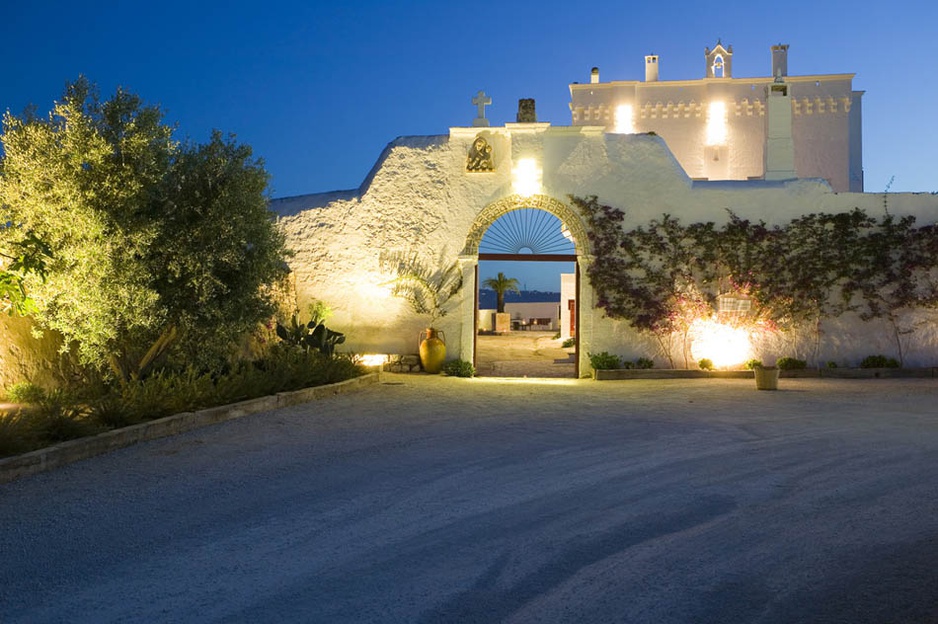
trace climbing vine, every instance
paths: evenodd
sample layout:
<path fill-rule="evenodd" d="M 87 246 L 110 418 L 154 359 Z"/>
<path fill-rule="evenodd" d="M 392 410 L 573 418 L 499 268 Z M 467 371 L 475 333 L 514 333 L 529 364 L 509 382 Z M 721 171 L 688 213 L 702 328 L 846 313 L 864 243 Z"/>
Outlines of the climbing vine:
<path fill-rule="evenodd" d="M 599 203 L 597 196 L 569 198 L 585 218 L 595 258 L 586 272 L 597 296 L 597 304 L 609 318 L 625 320 L 638 331 L 652 334 L 673 367 L 671 340 L 681 339 L 685 367 L 688 359 L 688 331 L 693 320 L 712 316 L 720 294 L 732 293 L 751 299 L 752 309 L 747 322 L 782 328 L 808 327 L 814 334 L 816 359 L 822 335 L 822 321 L 853 310 L 864 320 L 883 318 L 890 324 L 901 363 L 903 352 L 902 338 L 915 331 L 916 326 L 903 322 L 903 313 L 912 309 L 938 306 L 938 230 L 935 226 L 915 227 L 913 217 L 898 219 L 888 214 L 879 220 L 858 209 L 843 213 L 803 215 L 780 227 L 746 220 L 728 210 L 728 220 L 722 225 L 709 222 L 685 225 L 668 214 L 627 231 L 623 227 L 625 211 Z"/>

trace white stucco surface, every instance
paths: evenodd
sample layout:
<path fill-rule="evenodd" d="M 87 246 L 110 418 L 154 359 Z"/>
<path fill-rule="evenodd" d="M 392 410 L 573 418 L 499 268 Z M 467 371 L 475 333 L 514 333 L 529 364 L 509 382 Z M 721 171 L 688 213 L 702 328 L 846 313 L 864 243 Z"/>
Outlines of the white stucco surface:
<path fill-rule="evenodd" d="M 735 77 L 728 71 L 724 77 L 716 77 L 710 72 L 710 60 L 700 78 L 659 80 L 657 58 L 654 73 L 643 81 L 631 80 L 599 81 L 596 73 L 588 84 L 570 84 L 572 125 L 598 125 L 611 132 L 653 132 L 663 137 L 691 178 L 745 180 L 764 176 L 767 140 L 771 128 L 779 120 L 771 118 L 769 93 L 776 81 L 784 81 L 789 91 L 786 104 L 793 142 L 794 171 L 798 177 L 824 178 L 837 191 L 863 191 L 861 104 L 863 92 L 853 90 L 853 73 L 787 76 L 787 46 L 784 46 L 784 72 L 776 76 L 777 58 L 772 59 L 776 66 L 770 74 L 767 56 L 766 75 L 755 77 Z M 723 107 L 720 122 L 724 125 L 725 139 L 714 144 L 708 138 L 713 103 Z M 618 118 L 623 111 L 629 111 L 627 122 Z"/>
<path fill-rule="evenodd" d="M 511 124 L 495 128 L 453 128 L 448 136 L 402 137 L 390 143 L 359 190 L 273 200 L 271 205 L 295 255 L 291 259 L 300 303 L 320 298 L 336 312 L 330 323 L 348 335 L 347 348 L 362 353 L 416 353 L 418 334 L 428 320 L 417 318 L 402 300 L 389 296 L 389 283 L 395 276 L 381 260 L 394 253 L 415 255 L 436 266 L 448 266 L 459 259 L 466 284 L 446 317 L 437 324 L 447 335 L 448 357 L 472 358 L 476 250 L 469 239 L 470 232 L 483 231 L 500 212 L 526 206 L 566 212 L 563 218 L 576 219 L 567 197 L 597 195 L 600 202 L 625 210 L 627 230 L 667 213 L 686 223 L 704 221 L 725 222 L 728 209 L 744 218 L 782 224 L 807 213 L 837 213 L 859 208 L 876 218 L 884 214 L 884 194 L 835 193 L 825 181 L 813 179 L 782 181 L 691 181 L 660 136 L 608 134 L 598 127 L 552 127 L 547 124 Z M 580 371 L 589 373 L 587 353 L 607 350 L 630 358 L 653 357 L 659 367 L 668 364 L 649 338 L 637 335 L 623 322 L 607 320 L 594 306 L 594 296 L 585 275 L 591 257 L 582 222 L 567 225 L 582 232 L 576 242 L 581 274 Z M 895 354 L 890 332 L 879 324 L 843 317 L 825 325 L 819 360 L 855 364 L 858 359 L 874 353 Z M 934 223 L 938 217 L 938 196 L 931 194 L 890 194 L 885 199 L 891 215 L 915 215 L 919 225 Z M 938 359 L 938 335 L 934 315 L 924 315 L 907 350 L 907 365 L 934 365 Z M 533 158 L 542 171 L 541 191 L 530 198 L 519 198 L 512 187 L 512 168 L 521 158 Z M 493 148 L 494 172 L 466 172 L 467 153 L 477 136 L 484 137 Z M 786 353 L 806 356 L 811 341 L 798 336 L 784 336 Z"/>

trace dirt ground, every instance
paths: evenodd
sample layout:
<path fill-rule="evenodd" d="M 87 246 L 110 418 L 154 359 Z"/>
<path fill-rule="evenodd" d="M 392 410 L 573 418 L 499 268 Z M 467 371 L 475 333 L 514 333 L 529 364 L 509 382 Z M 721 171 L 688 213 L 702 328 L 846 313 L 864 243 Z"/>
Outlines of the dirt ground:
<path fill-rule="evenodd" d="M 574 377 L 574 348 L 561 348 L 562 340 L 554 337 L 557 332 L 529 331 L 516 331 L 501 335 L 481 335 L 477 337 L 476 352 L 477 372 L 479 376 L 508 377 L 534 377 L 555 378 Z"/>

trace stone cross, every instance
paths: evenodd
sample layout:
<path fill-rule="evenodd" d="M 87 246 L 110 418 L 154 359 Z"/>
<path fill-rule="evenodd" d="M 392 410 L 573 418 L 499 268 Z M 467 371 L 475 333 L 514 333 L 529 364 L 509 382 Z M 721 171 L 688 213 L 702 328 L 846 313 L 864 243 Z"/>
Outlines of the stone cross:
<path fill-rule="evenodd" d="M 485 106 L 491 105 L 492 101 L 491 97 L 485 95 L 484 91 L 480 90 L 471 101 L 472 104 L 477 106 L 478 113 L 472 124 L 475 127 L 487 127 L 490 125 L 489 121 L 485 117 Z"/>

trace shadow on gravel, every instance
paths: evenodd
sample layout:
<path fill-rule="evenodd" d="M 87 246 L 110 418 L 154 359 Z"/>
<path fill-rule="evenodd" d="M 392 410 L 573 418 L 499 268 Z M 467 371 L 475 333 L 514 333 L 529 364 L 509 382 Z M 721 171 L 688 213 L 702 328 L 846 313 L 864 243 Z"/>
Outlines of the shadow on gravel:
<path fill-rule="evenodd" d="M 621 553 L 639 544 L 684 531 L 732 511 L 737 505 L 731 497 L 711 496 L 694 502 L 689 510 L 660 516 L 646 516 L 638 521 L 633 520 L 595 539 L 583 539 L 570 544 L 546 565 L 514 582 L 507 583 L 501 576 L 509 556 L 499 557 L 476 581 L 471 587 L 419 619 L 422 624 L 430 624 L 454 622 L 486 624 L 505 620 L 528 603 L 552 592 L 584 568 Z"/>

